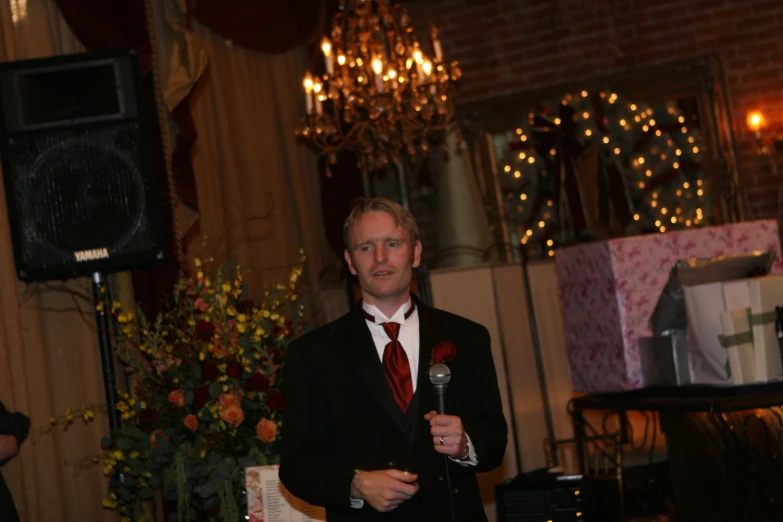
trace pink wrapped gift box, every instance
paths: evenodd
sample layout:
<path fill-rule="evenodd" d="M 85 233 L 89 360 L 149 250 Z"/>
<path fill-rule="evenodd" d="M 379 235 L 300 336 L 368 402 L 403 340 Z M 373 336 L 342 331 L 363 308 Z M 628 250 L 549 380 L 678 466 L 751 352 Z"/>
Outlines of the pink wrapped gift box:
<path fill-rule="evenodd" d="M 771 273 L 783 273 L 783 262 L 777 223 L 774 219 L 615 239 L 560 249 L 556 252 L 555 260 L 559 281 L 561 302 L 565 325 L 571 382 L 574 392 L 589 393 L 619 391 L 641 388 L 643 384 L 638 344 L 639 337 L 652 335 L 648 322 L 672 267 L 679 259 L 696 257 L 703 258 L 774 249 L 778 253 Z"/>

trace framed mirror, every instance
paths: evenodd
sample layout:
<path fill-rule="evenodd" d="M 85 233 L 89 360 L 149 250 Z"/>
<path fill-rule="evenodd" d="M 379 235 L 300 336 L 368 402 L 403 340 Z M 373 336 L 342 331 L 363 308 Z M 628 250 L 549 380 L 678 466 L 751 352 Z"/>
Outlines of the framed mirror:
<path fill-rule="evenodd" d="M 553 256 L 555 248 L 584 242 L 638 234 L 658 233 L 748 219 L 747 204 L 739 183 L 722 64 L 718 57 L 708 56 L 699 59 L 670 63 L 609 76 L 534 90 L 463 105 L 458 112 L 465 123 L 465 137 L 471 147 L 484 201 L 502 260 L 537 259 Z"/>

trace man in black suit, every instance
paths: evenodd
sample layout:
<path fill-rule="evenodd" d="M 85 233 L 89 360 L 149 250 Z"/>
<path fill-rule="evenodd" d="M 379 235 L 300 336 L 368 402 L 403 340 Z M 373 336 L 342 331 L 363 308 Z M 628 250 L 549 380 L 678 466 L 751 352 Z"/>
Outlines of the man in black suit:
<path fill-rule="evenodd" d="M 451 501 L 456 521 L 486 521 L 475 474 L 495 469 L 502 461 L 507 441 L 507 426 L 502 409 L 488 331 L 481 325 L 426 305 L 409 292 L 413 268 L 420 264 L 422 248 L 415 219 L 408 211 L 389 199 L 359 199 L 345 223 L 344 232 L 346 246 L 345 257 L 352 273 L 358 276 L 363 302 L 345 316 L 290 343 L 282 376 L 286 403 L 283 422 L 280 479 L 292 494 L 314 505 L 325 506 L 329 522 L 368 520 L 437 522 L 451 520 Z M 445 352 L 452 377 L 446 393 L 446 415 L 436 414 L 436 397 L 427 376 L 428 368 Z"/>

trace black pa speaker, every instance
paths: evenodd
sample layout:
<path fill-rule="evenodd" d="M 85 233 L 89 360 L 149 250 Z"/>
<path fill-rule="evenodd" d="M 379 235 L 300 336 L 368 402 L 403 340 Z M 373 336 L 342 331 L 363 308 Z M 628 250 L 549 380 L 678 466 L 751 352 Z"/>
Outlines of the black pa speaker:
<path fill-rule="evenodd" d="M 25 281 L 64 279 L 96 273 L 108 273 L 151 265 L 163 259 L 164 251 L 155 176 L 138 56 L 135 49 L 73 55 L 0 64 L 0 156 L 18 278 Z"/>

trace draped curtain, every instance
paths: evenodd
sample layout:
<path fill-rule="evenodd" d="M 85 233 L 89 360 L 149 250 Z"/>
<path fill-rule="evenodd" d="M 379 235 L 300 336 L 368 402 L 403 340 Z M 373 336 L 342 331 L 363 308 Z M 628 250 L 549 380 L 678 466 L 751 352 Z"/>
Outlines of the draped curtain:
<path fill-rule="evenodd" d="M 199 135 L 193 155 L 193 160 L 201 220 L 201 241 L 190 243 L 189 256 L 213 257 L 218 261 L 228 260 L 250 268 L 249 283 L 251 291 L 261 292 L 264 284 L 286 277 L 291 266 L 298 263 L 300 247 L 310 258 L 307 279 L 314 291 L 317 287 L 325 243 L 319 208 L 318 179 L 314 156 L 294 141 L 294 128 L 303 110 L 304 98 L 298 94 L 307 55 L 299 49 L 273 55 L 263 54 L 234 45 L 214 33 L 195 19 L 192 24 L 196 43 L 207 53 L 209 66 L 192 96 L 191 110 Z"/>

